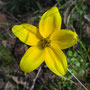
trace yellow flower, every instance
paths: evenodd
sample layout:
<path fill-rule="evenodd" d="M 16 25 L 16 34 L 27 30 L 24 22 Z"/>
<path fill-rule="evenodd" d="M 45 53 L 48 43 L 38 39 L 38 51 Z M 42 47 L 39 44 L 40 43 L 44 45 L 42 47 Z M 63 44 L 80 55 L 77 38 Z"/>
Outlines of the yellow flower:
<path fill-rule="evenodd" d="M 21 70 L 27 73 L 31 72 L 41 65 L 44 61 L 50 70 L 59 76 L 63 76 L 67 71 L 67 61 L 65 56 L 62 50 L 60 49 L 65 49 L 70 47 L 77 43 L 77 35 L 76 33 L 69 30 L 63 29 L 59 29 L 61 28 L 61 24 L 62 20 L 58 9 L 57 7 L 52 7 L 51 9 L 47 11 L 43 14 L 39 23 L 39 28 L 36 27 L 30 24 L 25 24 L 17 25 L 13 26 L 12 31 L 20 40 L 26 44 L 31 46 L 26 52 L 22 58 L 20 64 Z"/>

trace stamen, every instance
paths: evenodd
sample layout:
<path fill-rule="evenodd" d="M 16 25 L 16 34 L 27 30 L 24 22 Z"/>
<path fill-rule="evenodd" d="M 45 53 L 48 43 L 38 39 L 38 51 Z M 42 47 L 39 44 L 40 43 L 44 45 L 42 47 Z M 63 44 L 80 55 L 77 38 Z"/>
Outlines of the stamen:
<path fill-rule="evenodd" d="M 39 46 L 42 50 L 43 49 L 47 47 L 50 47 L 50 42 L 52 41 L 46 38 L 44 38 L 40 40 L 39 42 Z"/>

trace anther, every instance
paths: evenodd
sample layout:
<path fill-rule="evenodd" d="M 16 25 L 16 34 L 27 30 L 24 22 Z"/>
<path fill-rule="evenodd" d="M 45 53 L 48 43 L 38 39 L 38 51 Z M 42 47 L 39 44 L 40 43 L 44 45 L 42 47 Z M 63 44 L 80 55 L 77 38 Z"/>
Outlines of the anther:
<path fill-rule="evenodd" d="M 39 45 L 41 49 L 48 47 L 50 47 L 50 42 L 52 41 L 48 40 L 50 39 L 44 38 L 40 40 L 38 45 Z"/>

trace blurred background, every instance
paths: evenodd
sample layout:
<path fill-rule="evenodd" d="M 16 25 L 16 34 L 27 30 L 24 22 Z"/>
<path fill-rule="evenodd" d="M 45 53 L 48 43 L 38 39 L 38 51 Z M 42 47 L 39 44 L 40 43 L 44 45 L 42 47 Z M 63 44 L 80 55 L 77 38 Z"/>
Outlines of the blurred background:
<path fill-rule="evenodd" d="M 40 67 L 28 74 L 23 73 L 20 69 L 19 65 L 21 57 L 22 57 L 28 48 L 29 46 L 26 45 L 20 41 L 14 36 L 11 30 L 12 26 L 18 24 L 27 23 L 32 24 L 38 27 L 38 24 L 41 17 L 43 13 L 49 9 L 54 6 L 57 6 L 59 10 L 62 17 L 63 22 L 62 23 L 62 28 L 69 29 L 76 32 L 78 35 L 78 44 L 68 49 L 64 50 L 65 53 L 67 57 L 68 65 L 69 70 L 88 88 L 88 90 L 90 89 L 90 62 L 89 64 L 90 60 L 90 0 L 0 0 L 0 90 L 85 90 L 73 77 L 69 72 L 64 76 L 63 77 L 59 77 L 54 74 L 49 70 L 45 64 L 46 63 L 43 63 L 41 69 Z"/>

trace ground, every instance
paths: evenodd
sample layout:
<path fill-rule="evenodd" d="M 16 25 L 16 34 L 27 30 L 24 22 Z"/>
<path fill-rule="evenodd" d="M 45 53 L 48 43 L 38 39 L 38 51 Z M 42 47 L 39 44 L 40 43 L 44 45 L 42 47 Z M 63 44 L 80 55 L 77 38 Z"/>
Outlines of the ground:
<path fill-rule="evenodd" d="M 89 65 L 90 57 L 90 8 L 90 1 L 88 0 L 65 0 L 61 1 L 57 0 L 41 0 L 43 1 L 37 0 L 38 1 L 33 0 L 32 2 L 27 0 L 28 1 L 22 0 L 24 1 L 16 0 L 11 0 L 13 1 L 7 0 L 1 0 L 0 3 L 0 90 L 47 90 L 85 90 L 75 78 L 68 72 L 67 73 L 64 77 L 59 77 L 52 73 L 44 63 L 38 68 L 32 72 L 28 74 L 25 73 L 21 71 L 19 64 L 21 58 L 29 47 L 23 43 L 16 37 L 13 34 L 11 30 L 12 26 L 17 24 L 28 23 L 32 24 L 38 27 L 38 23 L 40 19 L 42 14 L 47 10 L 53 6 L 57 6 L 58 7 L 62 17 L 63 22 L 62 24 L 62 28 L 65 28 L 70 29 L 74 31 L 78 34 L 79 37 L 78 44 L 73 47 L 70 48 L 65 50 L 64 51 L 67 57 L 68 67 L 75 76 L 88 88 L 88 90 L 90 89 L 89 82 L 90 84 L 90 72 L 89 68 L 90 64 Z"/>

